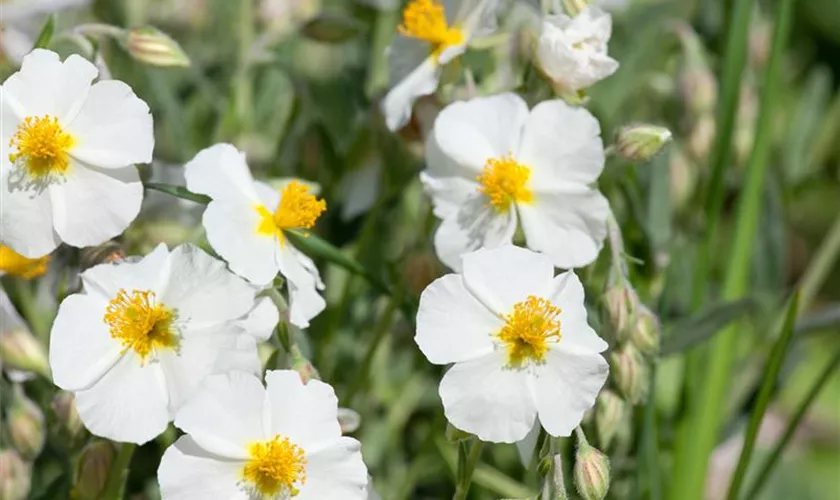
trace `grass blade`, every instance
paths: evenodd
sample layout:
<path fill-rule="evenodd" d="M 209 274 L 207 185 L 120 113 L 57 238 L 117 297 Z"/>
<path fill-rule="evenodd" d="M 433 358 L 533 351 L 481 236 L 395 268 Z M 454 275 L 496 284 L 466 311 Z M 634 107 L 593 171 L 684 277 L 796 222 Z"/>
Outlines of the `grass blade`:
<path fill-rule="evenodd" d="M 44 48 L 48 47 L 52 39 L 54 33 L 55 25 L 55 15 L 50 15 L 42 28 L 34 45 L 33 49 Z"/>
<path fill-rule="evenodd" d="M 166 184 L 154 183 L 149 182 L 144 184 L 144 188 L 161 192 L 183 199 L 206 205 L 212 200 L 207 196 L 191 192 L 184 187 Z"/>
<path fill-rule="evenodd" d="M 664 341 L 660 351 L 661 356 L 665 357 L 681 353 L 709 340 L 724 327 L 730 323 L 752 312 L 756 304 L 752 299 L 742 299 L 735 301 L 714 305 L 702 312 L 678 323 L 669 329 L 670 333 Z"/>
<path fill-rule="evenodd" d="M 797 292 L 790 301 L 786 313 L 781 333 L 772 350 L 766 366 L 756 402 L 751 413 L 745 434 L 744 442 L 736 469 L 731 480 L 728 496 L 729 500 L 737 499 L 751 459 L 761 423 L 771 400 L 789 346 L 793 338 L 794 328 L 798 309 L 799 293 Z"/>

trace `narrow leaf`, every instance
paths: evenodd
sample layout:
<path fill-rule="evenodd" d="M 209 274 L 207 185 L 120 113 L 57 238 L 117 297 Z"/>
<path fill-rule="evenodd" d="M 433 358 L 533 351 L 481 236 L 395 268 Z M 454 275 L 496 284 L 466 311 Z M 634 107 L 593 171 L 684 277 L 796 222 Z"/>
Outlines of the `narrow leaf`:
<path fill-rule="evenodd" d="M 201 194 L 194 193 L 181 186 L 155 183 L 146 183 L 144 188 L 169 194 L 176 197 L 202 204 L 208 204 L 211 200 L 209 197 Z"/>
<path fill-rule="evenodd" d="M 33 49 L 43 48 L 47 48 L 51 41 L 54 33 L 55 25 L 55 15 L 50 15 L 41 30 L 35 43 Z"/>
<path fill-rule="evenodd" d="M 678 323 L 669 329 L 669 333 L 662 345 L 661 353 L 663 357 L 681 353 L 710 339 L 725 326 L 749 313 L 753 312 L 756 307 L 755 301 L 751 299 L 742 299 L 735 301 L 714 305 L 694 316 Z"/>

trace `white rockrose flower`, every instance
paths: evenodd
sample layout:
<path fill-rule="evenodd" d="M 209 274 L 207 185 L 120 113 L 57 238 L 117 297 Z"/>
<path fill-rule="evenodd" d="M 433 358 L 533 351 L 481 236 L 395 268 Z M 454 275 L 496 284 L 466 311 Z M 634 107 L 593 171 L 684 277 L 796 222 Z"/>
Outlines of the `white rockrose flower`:
<path fill-rule="evenodd" d="M 562 14 L 546 17 L 543 21 L 537 47 L 537 57 L 540 68 L 556 84 L 569 91 L 578 91 L 589 87 L 614 73 L 619 65 L 617 61 L 608 56 L 607 47 L 612 28 L 611 16 L 598 8 L 590 5 L 573 18 Z"/>
<path fill-rule="evenodd" d="M 147 105 L 123 82 L 111 80 L 91 84 L 98 74 L 96 66 L 81 57 L 73 54 L 62 63 L 55 52 L 38 49 L 26 56 L 20 71 L 10 76 L 0 88 L 0 103 L 2 114 L 0 168 L 0 241 L 25 257 L 34 258 L 50 253 L 62 242 L 79 247 L 97 245 L 122 233 L 138 214 L 143 196 L 143 189 L 135 164 L 150 162 L 154 144 L 152 119 Z"/>
<path fill-rule="evenodd" d="M 437 230 L 434 241 L 438 256 L 449 268 L 460 269 L 460 255 L 482 247 L 497 247 L 511 242 L 520 223 L 528 247 L 547 255 L 556 267 L 573 268 L 589 264 L 597 257 L 607 233 L 608 202 L 599 191 L 589 186 L 599 177 L 604 165 L 604 154 L 598 121 L 585 109 L 571 106 L 560 100 L 544 101 L 529 112 L 526 104 L 518 95 L 507 93 L 490 97 L 482 97 L 449 105 L 438 115 L 426 146 L 427 170 L 421 173 L 421 180 L 433 199 L 435 215 L 443 221 Z"/>
<path fill-rule="evenodd" d="M 227 270 L 225 264 L 192 245 L 182 245 L 171 251 L 161 244 L 153 252 L 136 262 L 98 265 L 82 273 L 83 292 L 70 296 L 62 302 L 52 329 L 49 356 L 55 384 L 63 389 L 74 392 L 79 413 L 86 427 L 93 433 L 116 441 L 142 443 L 149 441 L 164 430 L 182 404 L 191 397 L 205 377 L 215 372 L 222 355 L 237 347 L 238 338 L 251 335 L 238 324 L 255 306 L 255 288 Z M 255 347 L 250 360 L 243 359 L 252 367 L 259 364 Z"/>
<path fill-rule="evenodd" d="M 40 28 L 38 24 L 42 15 L 88 4 L 91 0 L 0 0 L 0 54 L 17 63 L 33 48 L 35 41 L 35 36 Z"/>
<path fill-rule="evenodd" d="M 443 376 L 439 390 L 447 419 L 458 429 L 474 434 L 484 441 L 512 443 L 524 439 L 537 420 L 551 436 L 568 436 L 581 421 L 585 411 L 591 408 L 608 375 L 608 364 L 600 354 L 608 345 L 588 326 L 582 284 L 571 270 L 555 277 L 551 261 L 545 256 L 512 245 L 496 249 L 483 249 L 463 256 L 463 274 L 450 274 L 436 280 L 421 294 L 415 340 L 425 356 L 434 364 L 454 364 Z"/>
<path fill-rule="evenodd" d="M 290 244 L 284 233 L 289 230 L 306 230 L 311 228 L 326 209 L 326 203 L 309 192 L 309 186 L 301 181 L 291 180 L 279 192 L 262 182 L 254 180 L 246 163 L 245 155 L 230 144 L 217 144 L 200 152 L 185 167 L 187 188 L 194 192 L 204 194 L 212 198 L 203 216 L 203 224 L 210 244 L 229 264 L 231 270 L 255 284 L 262 286 L 270 284 L 279 272 L 286 278 L 289 290 L 290 322 L 301 328 L 307 327 L 310 321 L 325 308 L 326 303 L 318 292 L 324 286 L 314 262 Z"/>
<path fill-rule="evenodd" d="M 471 39 L 491 32 L 496 27 L 495 14 L 497 0 L 411 0 L 403 11 L 403 22 L 398 28 L 398 34 L 387 52 L 390 74 L 391 88 L 380 105 L 389 129 L 397 130 L 407 123 L 411 116 L 413 104 L 419 97 L 435 93 L 443 66 L 464 53 Z"/>
<path fill-rule="evenodd" d="M 162 500 L 222 499 L 251 500 L 345 500 L 366 499 L 367 471 L 360 452 L 361 445 L 357 440 L 342 436 L 337 416 L 337 399 L 332 387 L 315 379 L 303 384 L 298 373 L 290 369 L 266 372 L 266 388 L 255 376 L 240 372 L 210 376 L 194 398 L 178 412 L 174 424 L 186 433 L 164 452 L 158 472 Z"/>

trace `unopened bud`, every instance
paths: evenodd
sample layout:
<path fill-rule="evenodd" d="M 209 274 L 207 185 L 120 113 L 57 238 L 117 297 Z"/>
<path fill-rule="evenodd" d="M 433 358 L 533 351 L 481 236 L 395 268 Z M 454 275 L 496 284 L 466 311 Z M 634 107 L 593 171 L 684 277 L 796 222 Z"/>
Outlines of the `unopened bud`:
<path fill-rule="evenodd" d="M 0 272 L 24 279 L 32 279 L 41 276 L 46 273 L 48 264 L 51 256 L 47 255 L 39 258 L 31 259 L 19 254 L 7 246 L 0 245 Z"/>
<path fill-rule="evenodd" d="M 361 419 L 359 413 L 351 409 L 345 408 L 338 408 L 337 417 L 341 428 L 342 434 L 349 434 L 355 432 L 360 427 Z"/>
<path fill-rule="evenodd" d="M 687 109 L 695 116 L 713 112 L 716 105 L 718 94 L 718 84 L 709 64 L 705 46 L 697 33 L 687 24 L 678 25 L 677 32 L 682 43 L 685 56 L 684 67 L 679 77 L 683 100 Z"/>
<path fill-rule="evenodd" d="M 611 442 L 618 431 L 625 416 L 626 403 L 614 392 L 608 389 L 604 389 L 599 395 L 596 403 L 595 416 L 596 426 L 600 445 L 604 448 L 608 448 Z"/>
<path fill-rule="evenodd" d="M 615 337 L 618 342 L 623 342 L 627 340 L 632 326 L 635 314 L 637 299 L 635 293 L 630 287 L 623 283 L 619 283 L 610 287 L 605 294 L 605 306 L 607 315 Z"/>
<path fill-rule="evenodd" d="M 24 328 L 15 328 L 7 331 L 0 331 L 0 358 L 4 367 L 36 373 L 48 377 L 50 373 L 49 362 L 44 347 L 33 334 Z"/>
<path fill-rule="evenodd" d="M 645 359 L 635 346 L 630 343 L 626 343 L 618 350 L 612 353 L 610 359 L 612 367 L 612 371 L 616 385 L 627 401 L 633 404 L 638 404 L 645 398 L 648 386 L 648 376 L 649 368 Z"/>
<path fill-rule="evenodd" d="M 75 490 L 79 500 L 95 500 L 101 498 L 110 469 L 115 457 L 115 452 L 112 444 L 107 441 L 99 441 L 89 444 L 81 453 Z"/>
<path fill-rule="evenodd" d="M 31 485 L 31 468 L 14 449 L 4 449 L 0 451 L 0 498 L 7 500 L 23 500 L 28 497 Z"/>
<path fill-rule="evenodd" d="M 11 442 L 25 459 L 32 460 L 38 456 L 43 448 L 45 439 L 45 421 L 43 413 L 37 405 L 26 397 L 21 386 L 17 385 L 13 389 L 10 405 L 8 409 L 7 425 Z"/>
<path fill-rule="evenodd" d="M 616 138 L 616 145 L 618 153 L 624 158 L 629 161 L 639 163 L 643 163 L 648 161 L 662 150 L 672 139 L 672 134 L 667 128 L 651 125 L 639 124 L 626 126 L 619 129 Z"/>
<path fill-rule="evenodd" d="M 635 327 L 632 331 L 631 338 L 631 342 L 644 354 L 652 356 L 658 354 L 660 345 L 661 336 L 659 320 L 647 307 L 640 306 L 636 316 Z"/>
<path fill-rule="evenodd" d="M 678 211 L 687 207 L 694 193 L 697 181 L 697 168 L 681 148 L 674 147 L 671 151 L 671 155 L 669 164 L 670 176 L 670 200 L 673 207 Z"/>
<path fill-rule="evenodd" d="M 151 26 L 146 26 L 129 30 L 123 42 L 125 48 L 135 59 L 148 65 L 162 67 L 186 67 L 190 66 L 190 60 L 178 43 L 165 33 Z"/>
<path fill-rule="evenodd" d="M 580 496 L 585 500 L 603 500 L 606 496 L 610 486 L 610 466 L 608 457 L 584 440 L 579 443 L 576 455 L 573 473 L 575 486 Z"/>
<path fill-rule="evenodd" d="M 311 379 L 320 380 L 320 374 L 311 362 L 301 352 L 297 345 L 293 345 L 290 353 L 291 361 L 291 369 L 297 371 L 304 383 L 307 383 Z"/>
<path fill-rule="evenodd" d="M 711 114 L 707 113 L 699 116 L 690 129 L 686 144 L 688 153 L 696 160 L 706 160 L 710 151 L 715 137 L 716 127 L 714 118 Z"/>
<path fill-rule="evenodd" d="M 56 420 L 58 430 L 63 441 L 67 444 L 68 448 L 75 448 L 85 436 L 85 427 L 78 413 L 75 402 L 75 397 L 72 393 L 65 391 L 59 391 L 53 398 L 51 405 L 52 410 Z"/>

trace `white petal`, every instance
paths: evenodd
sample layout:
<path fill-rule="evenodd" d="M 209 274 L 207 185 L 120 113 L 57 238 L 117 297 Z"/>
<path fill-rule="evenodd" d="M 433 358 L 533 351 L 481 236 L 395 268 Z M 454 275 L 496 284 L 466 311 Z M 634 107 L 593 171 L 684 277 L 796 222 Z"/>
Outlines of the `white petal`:
<path fill-rule="evenodd" d="M 461 258 L 464 254 L 480 248 L 493 248 L 510 243 L 516 230 L 516 210 L 509 210 L 504 213 L 497 212 L 492 205 L 488 205 L 482 195 L 476 193 L 469 199 L 464 201 L 458 212 L 445 218 L 435 233 L 434 240 L 436 252 L 441 261 L 449 267 L 455 270 L 462 269 Z"/>
<path fill-rule="evenodd" d="M 420 173 L 420 178 L 426 192 L 431 196 L 434 207 L 434 212 L 437 217 L 441 219 L 445 219 L 451 216 L 455 216 L 465 203 L 475 198 L 480 185 L 473 181 L 458 177 L 435 177 L 425 171 Z"/>
<path fill-rule="evenodd" d="M 462 26 L 468 38 L 473 38 L 486 36 L 491 34 L 497 30 L 497 12 L 499 5 L 499 0 L 478 0 L 473 8 L 468 9 L 463 21 Z M 470 2 L 464 2 L 465 5 Z"/>
<path fill-rule="evenodd" d="M 180 336 L 178 350 L 165 349 L 158 352 L 159 362 L 165 373 L 168 393 L 170 416 L 173 418 L 180 407 L 193 396 L 201 384 L 215 369 L 221 353 L 236 349 L 236 336 L 229 331 L 211 330 L 189 331 Z"/>
<path fill-rule="evenodd" d="M 354 439 L 346 437 L 341 437 L 336 441 L 314 453 L 306 453 L 307 462 L 306 469 L 307 480 L 300 488 L 300 492 L 295 500 L 340 500 L 367 499 L 365 488 L 368 482 L 367 469 L 362 459 L 360 443 Z"/>
<path fill-rule="evenodd" d="M 517 159 L 532 169 L 531 184 L 539 189 L 547 188 L 559 182 L 589 184 L 595 181 L 603 170 L 605 158 L 600 133 L 600 124 L 586 108 L 570 106 L 560 99 L 540 103 L 534 108 L 528 118 L 522 137 L 522 144 Z"/>
<path fill-rule="evenodd" d="M 225 200 L 257 204 L 259 200 L 254 185 L 254 181 L 245 159 L 245 154 L 229 144 L 217 144 L 199 152 L 192 160 L 185 165 L 185 175 L 187 188 L 191 191 L 209 196 L 215 200 Z"/>
<path fill-rule="evenodd" d="M 263 341 L 268 339 L 272 334 L 279 321 L 279 312 L 276 306 L 270 298 L 266 297 L 258 298 L 254 307 L 242 318 L 235 323 L 256 340 Z"/>
<path fill-rule="evenodd" d="M 190 436 L 183 436 L 166 450 L 162 458 L 158 471 L 161 497 L 167 500 L 202 500 L 213 499 L 236 500 L 249 500 L 249 495 L 238 484 L 241 479 L 241 472 L 244 466 L 243 462 L 227 460 L 214 455 L 201 448 Z"/>
<path fill-rule="evenodd" d="M 260 181 L 254 181 L 254 189 L 261 203 L 273 213 L 275 209 L 279 204 L 281 199 L 280 191 L 284 188 L 276 189 L 268 184 Z"/>
<path fill-rule="evenodd" d="M 137 262 L 126 262 L 115 264 L 100 264 L 85 271 L 80 275 L 86 292 L 110 300 L 117 296 L 121 289 L 151 291 L 161 296 L 168 279 L 170 264 L 170 254 L 165 244 L 159 244 L 153 251 Z"/>
<path fill-rule="evenodd" d="M 217 358 L 213 371 L 215 373 L 228 373 L 232 371 L 240 371 L 250 373 L 256 376 L 261 376 L 263 369 L 258 350 L 256 338 L 248 334 L 244 333 L 235 336 L 235 342 L 232 346 L 224 348 Z"/>
<path fill-rule="evenodd" d="M 278 258 L 279 244 L 274 236 L 257 233 L 260 222 L 260 215 L 253 206 L 229 201 L 213 201 L 208 205 L 202 219 L 208 240 L 216 252 L 227 261 L 232 271 L 258 285 L 267 285 L 275 278 L 279 270 Z"/>
<path fill-rule="evenodd" d="M 222 375 L 212 375 L 206 378 L 192 398 L 182 406 L 175 419 L 175 425 L 190 435 L 200 447 L 212 453 L 229 458 L 248 459 L 247 444 L 265 440 L 264 416 L 265 390 L 257 377 L 240 371 Z"/>
<path fill-rule="evenodd" d="M 561 308 L 562 312 L 560 316 L 562 337 L 561 342 L 565 348 L 572 346 L 585 352 L 598 353 L 605 351 L 609 346 L 589 325 L 587 321 L 587 311 L 584 305 L 584 289 L 577 275 L 572 270 L 556 276 L 552 285 L 553 291 L 547 298 L 555 305 Z"/>
<path fill-rule="evenodd" d="M 585 412 L 593 406 L 597 395 L 607 379 L 609 369 L 606 360 L 598 354 L 575 354 L 551 350 L 546 354 L 545 363 L 536 367 L 536 374 L 531 383 L 540 421 L 547 432 L 553 436 L 568 436 L 580 423 Z"/>
<path fill-rule="evenodd" d="M 421 295 L 417 316 L 417 331 L 415 340 L 423 354 L 434 364 L 443 364 L 467 361 L 490 354 L 495 349 L 491 336 L 500 330 L 505 323 L 474 297 L 464 286 L 462 275 L 450 274 L 438 279 L 428 286 Z"/>
<path fill-rule="evenodd" d="M 524 468 L 528 469 L 535 453 L 541 429 L 540 422 L 536 419 L 528 434 L 521 440 L 516 442 L 517 451 L 521 462 Z"/>
<path fill-rule="evenodd" d="M 405 125 L 411 118 L 413 105 L 419 97 L 431 94 L 437 89 L 440 72 L 440 68 L 433 58 L 428 57 L 401 81 L 389 91 L 381 103 L 381 109 L 389 129 L 394 131 Z"/>
<path fill-rule="evenodd" d="M 309 321 L 320 313 L 326 306 L 326 302 L 316 289 L 322 285 L 317 269 L 311 260 L 286 242 L 280 249 L 279 256 L 280 272 L 288 281 L 290 300 L 290 321 L 295 325 L 301 328 L 309 327 Z"/>
<path fill-rule="evenodd" d="M 132 166 L 118 169 L 99 169 L 75 163 L 62 183 L 54 185 L 49 188 L 56 231 L 66 243 L 79 247 L 98 245 L 122 233 L 135 218 L 139 212 L 143 197 L 143 187 L 136 168 Z"/>
<path fill-rule="evenodd" d="M 10 174 L 14 176 L 6 158 L 0 158 L 0 215 L 0 241 L 25 257 L 34 258 L 40 257 L 53 251 L 61 242 L 60 238 L 53 228 L 52 205 L 47 191 L 38 192 L 32 191 L 25 191 L 15 185 L 15 181 L 8 178 Z"/>
<path fill-rule="evenodd" d="M 60 123 L 64 124 L 73 119 L 81 107 L 91 87 L 91 83 L 99 72 L 93 64 L 77 55 L 71 55 L 62 63 L 55 52 L 42 49 L 35 49 L 23 58 L 21 70 L 8 78 L 3 85 L 3 97 L 8 100 L 11 108 L 19 120 L 31 116 L 42 117 L 48 114 L 58 119 Z"/>
<path fill-rule="evenodd" d="M 515 304 L 525 300 L 530 295 L 540 297 L 549 291 L 554 274 L 552 263 L 544 256 L 523 248 L 508 245 L 494 249 L 484 249 L 465 255 L 463 261 L 465 286 L 483 303 L 498 314 L 506 314 L 512 311 Z"/>
<path fill-rule="evenodd" d="M 573 191 L 550 193 L 535 193 L 534 204 L 519 205 L 519 211 L 522 227 L 526 237 L 527 247 L 545 253 L 557 267 L 566 269 L 580 267 L 590 264 L 597 258 L 607 233 L 606 221 L 609 213 L 609 203 L 599 191 L 587 188 L 583 188 Z"/>
<path fill-rule="evenodd" d="M 86 427 L 95 435 L 116 441 L 142 444 L 152 439 L 165 430 L 169 420 L 166 384 L 162 370 L 158 363 L 149 363 L 144 366 L 134 351 L 129 351 L 91 388 L 76 393 L 76 405 L 81 418 Z"/>
<path fill-rule="evenodd" d="M 528 113 L 527 105 L 521 97 L 512 92 L 488 97 L 478 97 L 468 101 L 456 102 L 446 107 L 438 116 L 435 122 L 433 133 L 441 151 L 464 170 L 471 172 L 473 178 L 479 174 L 489 159 L 502 157 L 506 155 L 515 155 L 519 148 L 520 138 Z"/>
<path fill-rule="evenodd" d="M 190 328 L 200 328 L 207 325 L 234 320 L 244 315 L 253 307 L 255 291 L 253 287 L 229 271 L 222 261 L 212 257 L 201 249 L 191 244 L 184 244 L 174 249 L 171 254 L 171 273 L 168 286 L 162 297 L 163 302 L 177 310 L 179 323 L 188 323 Z"/>
<path fill-rule="evenodd" d="M 103 318 L 108 304 L 103 299 L 88 295 L 76 294 L 66 298 L 61 304 L 51 330 L 49 354 L 54 384 L 66 390 L 73 391 L 88 388 L 98 381 L 119 360 L 122 344 L 111 336 L 109 329 Z"/>
<path fill-rule="evenodd" d="M 532 427 L 537 412 L 535 404 L 528 388 L 528 373 L 524 370 L 515 370 L 507 368 L 504 354 L 498 351 L 487 356 L 463 363 L 456 363 L 443 377 L 439 390 L 447 419 L 458 429 L 474 434 L 482 441 L 512 443 L 523 439 Z"/>
<path fill-rule="evenodd" d="M 300 328 L 307 328 L 311 320 L 323 311 L 326 306 L 326 302 L 314 286 L 304 286 L 300 287 L 289 281 L 289 297 L 290 305 L 289 314 L 291 323 Z"/>
<path fill-rule="evenodd" d="M 104 168 L 118 168 L 139 163 L 151 163 L 154 144 L 153 121 L 148 105 L 144 101 L 137 97 L 129 86 L 121 81 L 109 80 L 99 82 L 91 87 L 85 102 L 75 119 L 67 124 L 68 131 L 74 138 L 76 142 L 70 152 L 73 157 L 91 165 Z"/>
<path fill-rule="evenodd" d="M 337 399 L 332 387 L 320 381 L 312 379 L 305 386 L 296 371 L 288 370 L 274 370 L 266 372 L 265 377 L 267 388 L 267 403 L 270 409 L 269 435 L 280 434 L 310 453 L 316 452 L 320 443 L 328 443 L 339 438 L 342 433 L 337 418 Z"/>

